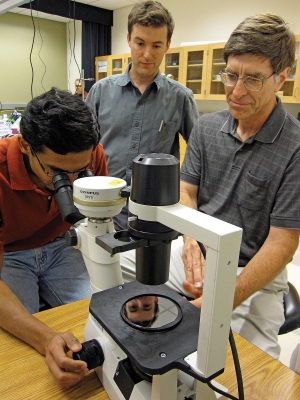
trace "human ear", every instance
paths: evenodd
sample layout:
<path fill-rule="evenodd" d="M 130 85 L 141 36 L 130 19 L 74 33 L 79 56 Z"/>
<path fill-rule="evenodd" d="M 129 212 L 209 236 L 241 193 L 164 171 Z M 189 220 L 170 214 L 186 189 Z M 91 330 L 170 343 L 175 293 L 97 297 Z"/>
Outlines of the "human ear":
<path fill-rule="evenodd" d="M 131 36 L 128 32 L 127 37 L 127 42 L 130 48 L 131 48 Z"/>
<path fill-rule="evenodd" d="M 18 141 L 21 152 L 25 154 L 31 154 L 31 149 L 30 145 L 23 137 L 21 133 L 18 136 Z"/>
<path fill-rule="evenodd" d="M 279 91 L 286 80 L 290 72 L 290 67 L 288 67 L 284 69 L 284 70 L 277 74 L 278 75 L 275 87 L 275 92 L 277 92 Z"/>

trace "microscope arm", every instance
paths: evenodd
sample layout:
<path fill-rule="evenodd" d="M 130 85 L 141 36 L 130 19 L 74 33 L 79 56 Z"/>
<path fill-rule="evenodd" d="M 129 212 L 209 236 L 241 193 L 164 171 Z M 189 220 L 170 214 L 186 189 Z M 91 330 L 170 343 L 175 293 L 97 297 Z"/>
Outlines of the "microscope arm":
<path fill-rule="evenodd" d="M 185 359 L 194 371 L 205 378 L 210 376 L 224 368 L 225 364 L 232 310 L 240 246 L 242 235 L 242 229 L 182 205 L 178 203 L 174 205 L 164 206 L 147 206 L 135 203 L 129 200 L 129 209 L 132 214 L 136 215 L 139 219 L 158 222 L 193 238 L 200 242 L 204 243 L 208 246 L 207 250 L 203 297 L 200 321 L 198 344 L 198 351 Z"/>

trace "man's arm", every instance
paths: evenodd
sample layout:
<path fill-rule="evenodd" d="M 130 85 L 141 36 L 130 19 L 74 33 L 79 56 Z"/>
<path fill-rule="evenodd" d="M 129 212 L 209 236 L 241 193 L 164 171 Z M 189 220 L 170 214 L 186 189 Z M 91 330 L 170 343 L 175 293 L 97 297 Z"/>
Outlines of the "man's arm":
<path fill-rule="evenodd" d="M 262 247 L 244 268 L 241 274 L 237 277 L 234 301 L 234 309 L 251 295 L 265 286 L 279 274 L 291 260 L 299 244 L 299 230 L 285 229 L 281 228 L 271 227 L 268 235 Z M 185 290 L 191 293 L 197 299 L 192 302 L 198 307 L 201 307 L 201 291 L 198 291 L 196 282 L 199 282 L 204 273 L 204 269 L 201 265 L 197 256 L 195 244 L 191 238 L 185 238 L 185 243 L 183 251 L 183 259 L 185 268 L 186 278 L 184 285 Z M 196 210 L 198 187 L 181 181 L 181 203 Z"/>
<path fill-rule="evenodd" d="M 241 274 L 237 277 L 234 301 L 234 309 L 251 295 L 265 286 L 279 274 L 291 260 L 299 244 L 299 230 L 286 229 L 274 227 L 270 227 L 269 233 L 262 247 L 244 268 Z"/>
<path fill-rule="evenodd" d="M 66 356 L 66 354 L 69 350 L 75 352 L 81 350 L 81 345 L 71 332 L 60 333 L 52 329 L 44 324 L 29 313 L 18 299 L 3 281 L 0 278 L 0 324 L 2 328 L 25 342 L 34 348 L 42 354 L 46 356 L 46 363 L 59 386 L 64 387 L 70 386 L 81 380 L 87 371 L 87 366 L 85 362 L 81 361 L 76 361 Z M 2 269 L 3 254 L 0 254 L 0 273 Z"/>

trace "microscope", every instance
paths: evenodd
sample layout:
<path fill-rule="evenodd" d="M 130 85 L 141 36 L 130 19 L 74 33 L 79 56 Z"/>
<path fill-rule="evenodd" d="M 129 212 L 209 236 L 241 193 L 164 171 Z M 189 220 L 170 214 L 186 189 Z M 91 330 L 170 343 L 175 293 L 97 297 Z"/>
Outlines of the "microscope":
<path fill-rule="evenodd" d="M 127 187 L 124 180 L 111 177 L 84 176 L 74 182 L 73 187 L 68 183 L 66 174 L 60 174 L 54 178 L 57 200 L 63 218 L 74 225 L 66 234 L 67 243 L 81 250 L 91 281 L 90 313 L 84 329 L 85 341 L 80 352 L 72 354 L 74 358 L 86 361 L 90 370 L 94 368 L 111 400 L 209 400 L 222 398 L 206 384 L 224 371 L 242 232 L 240 228 L 214 218 L 180 204 L 179 191 L 179 161 L 169 154 L 140 154 L 133 162 L 131 187 Z M 206 245 L 206 264 L 201 311 L 167 285 L 172 241 L 182 234 L 189 236 Z M 123 284 L 119 253 L 134 249 L 136 253 L 136 281 Z M 128 230 L 115 232 L 111 218 L 119 213 L 128 198 L 129 205 Z M 161 315 L 149 319 L 152 304 L 163 311 Z M 137 322 L 137 310 L 140 305 L 144 306 Z M 225 393 L 226 389 L 213 380 L 215 386 Z M 146 321 L 142 320 L 143 315 L 147 316 Z"/>

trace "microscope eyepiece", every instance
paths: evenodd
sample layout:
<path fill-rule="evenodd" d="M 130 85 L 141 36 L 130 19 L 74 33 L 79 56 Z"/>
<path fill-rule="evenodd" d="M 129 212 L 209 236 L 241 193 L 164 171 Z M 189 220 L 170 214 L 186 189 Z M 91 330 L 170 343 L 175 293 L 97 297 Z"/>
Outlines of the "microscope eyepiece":
<path fill-rule="evenodd" d="M 73 225 L 80 220 L 84 219 L 86 217 L 80 213 L 76 206 L 74 205 L 73 196 L 73 190 L 72 185 L 66 172 L 56 174 L 53 178 L 53 184 L 56 192 L 55 197 L 57 203 L 61 214 L 63 218 L 63 220 Z"/>

